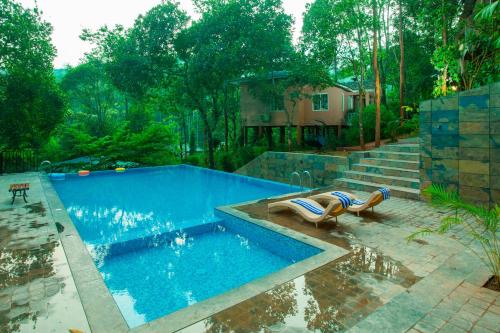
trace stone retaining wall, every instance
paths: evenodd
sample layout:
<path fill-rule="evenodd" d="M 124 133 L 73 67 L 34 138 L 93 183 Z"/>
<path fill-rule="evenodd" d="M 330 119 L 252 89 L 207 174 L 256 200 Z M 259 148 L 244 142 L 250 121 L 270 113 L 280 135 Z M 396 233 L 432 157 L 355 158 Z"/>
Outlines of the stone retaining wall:
<path fill-rule="evenodd" d="M 313 187 L 319 187 L 332 185 L 334 180 L 341 177 L 344 171 L 348 170 L 348 163 L 346 157 L 338 156 L 310 154 L 279 152 L 266 152 L 255 159 L 240 169 L 236 171 L 236 173 L 249 176 L 267 179 L 285 183 L 290 183 L 291 172 L 298 171 L 300 172 L 308 170 L 311 174 L 313 179 Z M 309 180 L 305 178 L 303 186 L 309 187 Z"/>
<path fill-rule="evenodd" d="M 450 189 L 458 190 L 462 198 L 470 202 L 486 204 L 500 203 L 500 82 L 472 90 L 461 92 L 454 96 L 425 101 L 420 104 L 420 132 L 421 146 L 420 167 L 421 189 L 425 188 L 431 183 L 438 183 L 446 185 Z"/>

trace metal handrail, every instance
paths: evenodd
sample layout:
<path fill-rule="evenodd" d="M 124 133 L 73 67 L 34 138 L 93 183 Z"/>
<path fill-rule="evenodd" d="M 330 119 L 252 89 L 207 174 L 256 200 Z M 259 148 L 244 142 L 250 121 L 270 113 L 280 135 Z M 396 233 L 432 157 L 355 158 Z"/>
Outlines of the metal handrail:
<path fill-rule="evenodd" d="M 313 185 L 313 181 L 311 173 L 308 171 L 306 170 L 302 172 L 302 175 L 307 175 L 309 179 L 309 187 L 307 188 L 312 189 Z"/>
<path fill-rule="evenodd" d="M 52 172 L 52 164 L 49 160 L 45 160 L 41 162 L 39 168 L 39 170 L 42 169 L 43 165 L 46 165 L 44 164 L 48 165 L 49 171 Z"/>
<path fill-rule="evenodd" d="M 302 190 L 303 188 L 302 183 L 302 179 L 300 173 L 296 171 L 295 171 L 291 173 L 290 180 L 290 187 L 294 186 L 293 184 L 294 176 L 298 176 L 297 177 L 299 181 L 299 186 Z"/>

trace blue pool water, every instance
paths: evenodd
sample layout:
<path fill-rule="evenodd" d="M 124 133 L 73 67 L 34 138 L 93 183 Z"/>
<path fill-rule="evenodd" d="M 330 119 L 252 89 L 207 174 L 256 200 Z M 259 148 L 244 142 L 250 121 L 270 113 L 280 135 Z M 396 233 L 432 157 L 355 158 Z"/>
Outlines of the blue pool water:
<path fill-rule="evenodd" d="M 187 166 L 176 166 L 133 170 L 120 174 L 110 172 L 94 173 L 87 177 L 67 176 L 65 180 L 52 182 L 93 258 L 106 284 L 130 327 L 135 327 L 198 302 L 225 292 L 316 254 L 322 250 L 224 213 L 215 213 L 214 207 L 278 195 L 297 190 L 288 185 Z"/>

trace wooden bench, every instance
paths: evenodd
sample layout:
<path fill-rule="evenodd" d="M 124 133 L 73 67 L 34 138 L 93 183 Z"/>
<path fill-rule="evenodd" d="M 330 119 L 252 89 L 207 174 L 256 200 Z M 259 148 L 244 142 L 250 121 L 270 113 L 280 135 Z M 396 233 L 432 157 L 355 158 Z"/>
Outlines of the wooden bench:
<path fill-rule="evenodd" d="M 14 202 L 16 197 L 23 197 L 25 203 L 27 203 L 26 197 L 28 196 L 26 192 L 29 188 L 29 183 L 22 183 L 20 184 L 11 184 L 9 188 L 9 192 L 12 192 L 12 199 L 11 206 Z"/>

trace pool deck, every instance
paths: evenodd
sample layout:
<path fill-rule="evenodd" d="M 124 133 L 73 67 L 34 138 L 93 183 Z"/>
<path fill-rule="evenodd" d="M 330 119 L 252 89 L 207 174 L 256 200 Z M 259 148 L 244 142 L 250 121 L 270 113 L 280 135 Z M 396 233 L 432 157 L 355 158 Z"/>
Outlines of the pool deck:
<path fill-rule="evenodd" d="M 405 237 L 420 227 L 437 225 L 446 212 L 440 211 L 423 202 L 392 198 L 376 208 L 374 212 L 367 212 L 358 217 L 352 214 L 340 215 L 338 223 L 327 223 L 317 228 L 289 213 L 267 213 L 268 200 L 236 207 L 238 214 L 286 228 L 344 249 L 348 254 L 259 294 L 222 310 L 191 326 L 184 328 L 182 332 L 358 332 L 500 332 L 500 293 L 481 288 L 489 276 L 487 268 L 462 244 L 469 241 L 467 234 L 461 230 L 442 236 L 431 236 L 408 244 Z M 4 193 L 0 200 L 0 332 L 67 332 L 72 328 L 86 332 L 129 332 L 123 321 L 113 320 L 121 315 L 113 303 L 105 308 L 96 308 L 88 305 L 110 297 L 96 269 L 78 269 L 89 265 L 90 257 L 82 250 L 82 242 L 67 223 L 68 216 L 54 197 L 55 192 L 47 190 L 44 178 L 35 173 L 26 173 L 0 176 L 0 187 Z M 31 183 L 27 205 L 19 197 L 11 207 L 8 184 L 25 182 Z M 164 321 L 165 327 L 144 325 L 131 332 L 170 330 L 169 323 Z"/>

